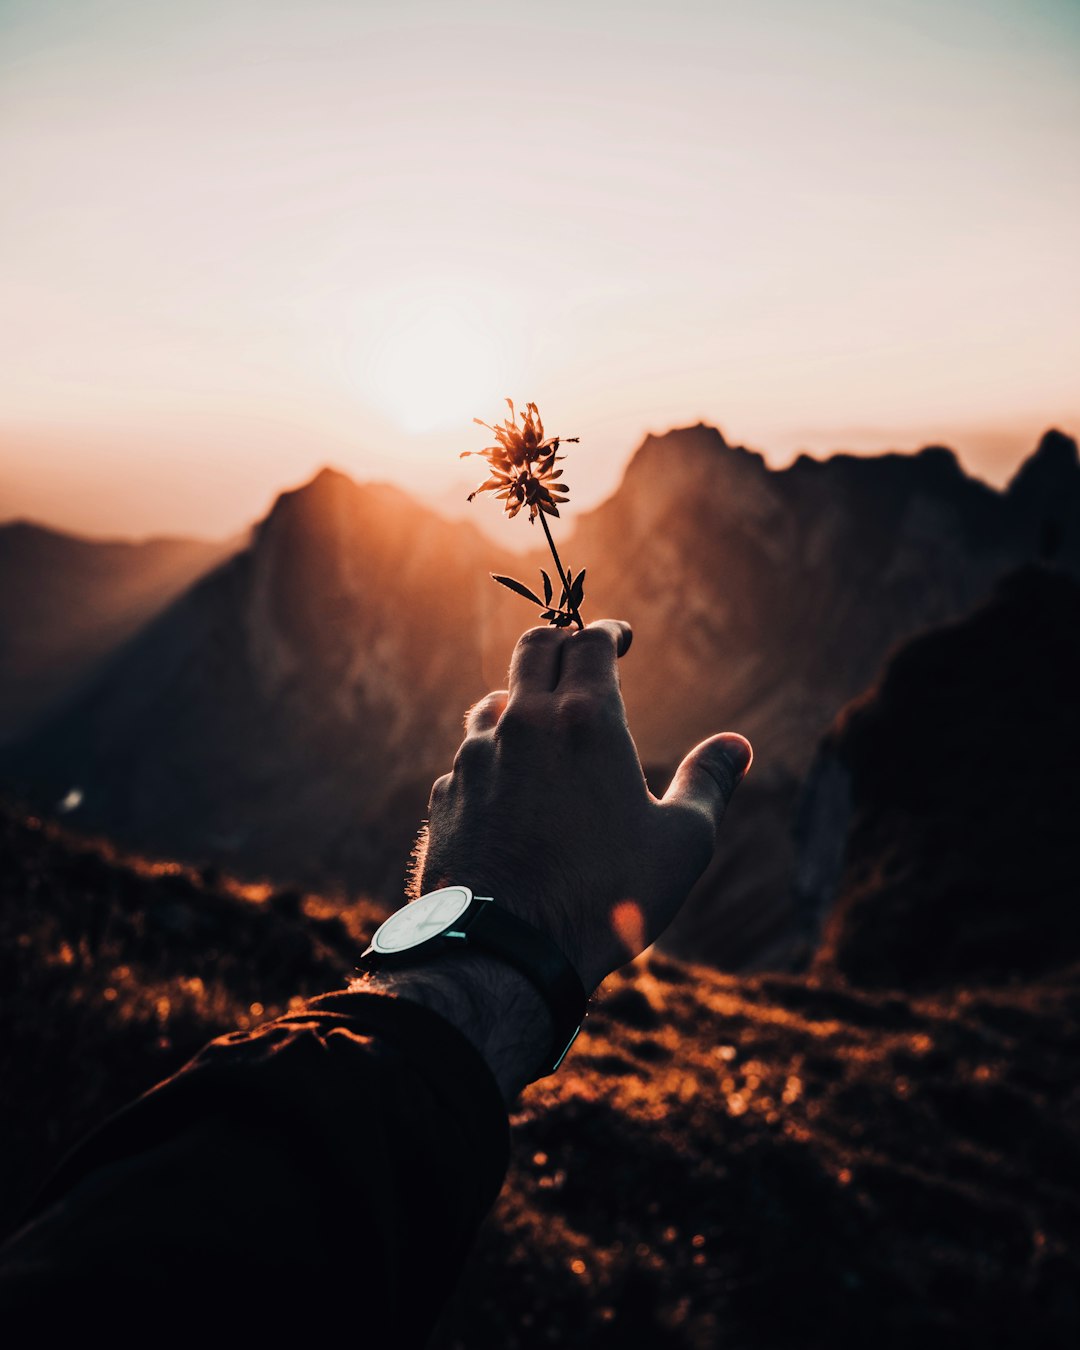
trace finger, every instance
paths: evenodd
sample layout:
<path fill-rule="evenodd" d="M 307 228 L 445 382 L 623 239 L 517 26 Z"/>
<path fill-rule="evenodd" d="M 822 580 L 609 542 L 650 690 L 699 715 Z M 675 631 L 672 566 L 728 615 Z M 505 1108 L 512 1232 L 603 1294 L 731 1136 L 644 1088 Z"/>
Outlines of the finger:
<path fill-rule="evenodd" d="M 497 690 L 489 693 L 470 708 L 465 717 L 465 736 L 479 735 L 493 729 L 505 708 L 509 696 L 507 690 Z"/>
<path fill-rule="evenodd" d="M 548 627 L 536 627 L 525 632 L 517 642 L 512 656 L 508 683 L 510 695 L 551 692 L 557 685 L 561 648 L 567 636 L 564 630 Z"/>
<path fill-rule="evenodd" d="M 681 763 L 663 799 L 667 803 L 683 805 L 710 816 L 716 829 L 719 825 L 728 804 L 736 788 L 748 770 L 753 757 L 752 746 L 743 736 L 733 733 L 725 733 L 707 739 L 694 748 Z"/>
<path fill-rule="evenodd" d="M 562 650 L 562 661 L 558 687 L 560 691 L 614 692 L 619 688 L 615 661 L 629 649 L 632 639 L 632 630 L 627 622 L 612 620 L 599 620 L 569 635 Z"/>

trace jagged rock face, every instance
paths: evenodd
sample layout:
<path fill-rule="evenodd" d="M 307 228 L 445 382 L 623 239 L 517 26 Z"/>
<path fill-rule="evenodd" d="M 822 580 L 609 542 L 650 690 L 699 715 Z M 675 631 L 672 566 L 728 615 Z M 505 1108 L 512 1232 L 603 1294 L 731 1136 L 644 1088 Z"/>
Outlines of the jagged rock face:
<path fill-rule="evenodd" d="M 891 662 L 878 688 L 846 711 L 822 749 L 804 811 L 829 825 L 819 831 L 805 830 L 801 855 L 807 906 L 829 914 L 815 968 L 865 987 L 928 988 L 1036 977 L 1080 963 L 1080 853 L 1077 849 L 1077 772 L 1080 750 L 1080 585 L 1057 570 L 1030 568 L 1005 580 L 991 602 L 968 619 L 910 642 Z M 836 857 L 840 843 L 842 868 L 813 867 L 813 855 Z M 845 795 L 851 806 L 846 815 L 835 809 Z"/>
<path fill-rule="evenodd" d="M 932 447 L 915 456 L 802 458 L 785 471 L 770 471 L 758 455 L 727 445 L 716 430 L 698 426 L 647 441 L 635 457 L 617 496 L 581 521 L 571 543 L 575 561 L 589 561 L 591 610 L 632 617 L 637 640 L 625 663 L 623 683 L 630 719 L 654 786 L 662 789 L 679 758 L 694 742 L 723 728 L 743 731 L 755 745 L 755 766 L 730 809 L 713 865 L 660 943 L 679 957 L 737 968 L 799 964 L 809 957 L 817 929 L 796 878 L 792 828 L 801 784 L 818 743 L 838 711 L 875 679 L 891 648 L 923 629 L 961 616 L 981 601 L 1002 574 L 1040 554 L 1042 532 L 1032 524 L 1058 513 L 1061 565 L 1080 564 L 1080 512 L 1062 509 L 1080 489 L 1075 442 L 1051 432 L 1009 493 L 1001 494 L 964 475 L 951 451 Z M 1054 473 L 1036 472 L 1050 445 Z M 841 787 L 831 817 L 843 808 Z M 813 866 L 835 866 L 824 854 Z"/>
<path fill-rule="evenodd" d="M 950 451 L 933 448 L 914 456 L 802 458 L 785 471 L 770 471 L 759 456 L 727 445 L 716 430 L 700 426 L 645 441 L 616 496 L 580 522 L 571 545 L 576 558 L 590 563 L 591 604 L 632 618 L 641 644 L 628 661 L 623 686 L 644 757 L 654 763 L 669 758 L 674 747 L 731 726 L 754 740 L 758 772 L 780 768 L 801 775 L 835 712 L 874 679 L 889 648 L 922 628 L 958 616 L 980 601 L 1003 572 L 1035 556 L 1011 501 L 964 474 Z"/>
<path fill-rule="evenodd" d="M 361 486 L 326 471 L 304 488 L 281 497 L 247 549 L 189 591 L 131 644 L 74 707 L 6 757 L 3 774 L 46 804 L 78 785 L 85 795 L 73 822 L 173 854 L 399 895 L 403 864 L 433 778 L 449 767 L 466 705 L 503 680 L 514 638 L 537 617 L 523 602 L 491 584 L 487 572 L 504 570 L 531 579 L 544 557 L 508 560 L 467 525 L 448 525 L 391 487 Z M 787 962 L 806 952 L 790 890 L 792 816 L 799 787 L 819 738 L 839 709 L 874 678 L 890 647 L 923 628 L 959 616 L 987 594 L 997 576 L 1039 553 L 1043 532 L 1032 524 L 1062 506 L 1080 478 L 1073 443 L 1053 432 L 1005 495 L 965 476 L 949 450 L 868 458 L 801 459 L 782 472 L 700 425 L 645 440 L 614 497 L 557 534 L 567 563 L 588 569 L 585 617 L 626 616 L 637 636 L 621 673 L 632 728 L 656 791 L 695 741 L 724 728 L 744 731 L 755 742 L 756 765 L 728 818 L 716 862 L 663 942 L 686 958 L 725 965 Z M 1055 526 L 1061 565 L 1080 552 L 1080 514 Z"/>
<path fill-rule="evenodd" d="M 80 702 L 13 758 L 15 775 L 40 793 L 79 788 L 84 798 L 75 821 L 141 845 L 301 878 L 326 877 L 397 891 L 436 765 L 447 766 L 460 737 L 462 712 L 485 691 L 479 641 L 493 597 L 485 569 L 490 551 L 474 531 L 445 524 L 394 488 L 358 487 L 342 475 L 325 472 L 306 488 L 283 496 L 256 532 L 251 546 L 189 592 L 126 649 Z"/>
<path fill-rule="evenodd" d="M 90 541 L 22 521 L 0 527 L 0 742 L 29 733 L 35 722 L 77 688 L 96 664 L 238 546 L 234 543 L 221 544 L 181 539 L 157 539 L 139 543 Z"/>
<path fill-rule="evenodd" d="M 1074 571 L 1080 569 L 1080 463 L 1076 441 L 1055 429 L 1044 435 L 1035 453 L 1020 468 L 1008 487 L 1008 497 L 1020 520 L 1023 542 L 1044 561 L 1057 562 Z"/>

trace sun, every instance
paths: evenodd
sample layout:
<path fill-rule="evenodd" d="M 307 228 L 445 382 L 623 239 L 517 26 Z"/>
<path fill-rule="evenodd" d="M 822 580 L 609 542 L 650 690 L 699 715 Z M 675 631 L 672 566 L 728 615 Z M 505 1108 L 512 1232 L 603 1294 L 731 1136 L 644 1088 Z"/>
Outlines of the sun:
<path fill-rule="evenodd" d="M 414 300 L 398 308 L 386 324 L 370 340 L 360 372 L 362 397 L 407 432 L 420 433 L 468 423 L 474 412 L 505 380 L 506 357 L 505 344 L 491 324 L 486 324 L 468 302 L 439 298 Z"/>

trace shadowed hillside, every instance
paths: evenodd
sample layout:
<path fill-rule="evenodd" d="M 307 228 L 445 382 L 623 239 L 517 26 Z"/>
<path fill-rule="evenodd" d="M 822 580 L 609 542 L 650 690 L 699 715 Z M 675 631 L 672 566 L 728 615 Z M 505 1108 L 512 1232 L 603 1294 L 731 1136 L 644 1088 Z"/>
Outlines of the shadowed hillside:
<path fill-rule="evenodd" d="M 802 876 L 807 909 L 826 917 L 824 941 L 814 967 L 865 987 L 937 988 L 954 982 L 1002 983 L 1033 978 L 1080 959 L 1080 856 L 1077 829 L 1080 789 L 1080 585 L 1060 573 L 1033 568 L 1005 579 L 990 603 L 966 621 L 909 643 L 891 662 L 876 690 L 846 710 L 820 751 L 804 806 Z M 814 871 L 815 860 L 831 856 L 841 866 Z"/>
<path fill-rule="evenodd" d="M 975 617 L 910 644 L 892 663 L 878 690 L 843 716 L 824 749 L 850 776 L 840 840 L 827 840 L 815 863 L 848 851 L 824 948 L 810 976 L 726 976 L 653 954 L 609 979 L 564 1070 L 529 1089 L 516 1109 L 512 1172 L 434 1346 L 441 1350 L 486 1346 L 792 1350 L 844 1347 L 1072 1346 L 1080 1329 L 1080 972 L 1069 845 L 1077 812 L 1074 779 L 1059 776 L 1080 750 L 1074 712 L 1078 586 L 1062 576 L 1034 570 L 1014 579 Z M 8 815 L 0 833 L 1 949 L 6 955 L 0 1050 L 8 1112 L 0 1166 L 10 1215 L 69 1139 L 130 1093 L 176 1065 L 207 1035 L 286 1008 L 292 995 L 339 986 L 374 913 L 344 902 L 285 894 L 262 897 L 176 867 L 135 868 Z M 910 748 L 915 731 L 928 728 L 941 753 L 931 763 Z M 1012 749 L 1017 729 L 1024 731 L 1022 769 Z M 1011 736 L 1000 761 L 998 726 Z"/>
<path fill-rule="evenodd" d="M 336 879 L 400 895 L 406 859 L 435 776 L 447 766 L 460 740 L 464 709 L 486 691 L 478 636 L 498 598 L 487 574 L 491 551 L 476 531 L 444 522 L 392 487 L 358 486 L 342 475 L 326 470 L 303 489 L 283 495 L 255 532 L 251 546 L 204 579 L 119 653 L 106 674 L 17 757 L 17 775 L 48 798 L 77 784 L 85 800 L 74 822 L 144 848 L 309 882 Z"/>
<path fill-rule="evenodd" d="M 34 723 L 75 691 L 101 661 L 198 578 L 239 546 L 180 539 L 155 539 L 140 543 L 91 541 L 25 522 L 0 526 L 0 742 L 26 734 Z"/>

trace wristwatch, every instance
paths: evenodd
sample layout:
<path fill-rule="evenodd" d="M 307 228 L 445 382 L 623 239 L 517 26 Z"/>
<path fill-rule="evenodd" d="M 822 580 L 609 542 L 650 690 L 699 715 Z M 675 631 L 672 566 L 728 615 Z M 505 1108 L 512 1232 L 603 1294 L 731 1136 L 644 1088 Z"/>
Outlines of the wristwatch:
<path fill-rule="evenodd" d="M 555 943 L 536 928 L 495 903 L 491 897 L 475 896 L 469 886 L 453 885 L 429 892 L 394 913 L 377 929 L 361 959 L 371 966 L 405 966 L 419 958 L 445 950 L 475 948 L 504 960 L 524 975 L 542 996 L 552 1016 L 554 1030 L 552 1051 L 541 1077 L 555 1072 L 579 1033 L 589 998 L 574 967 Z"/>

